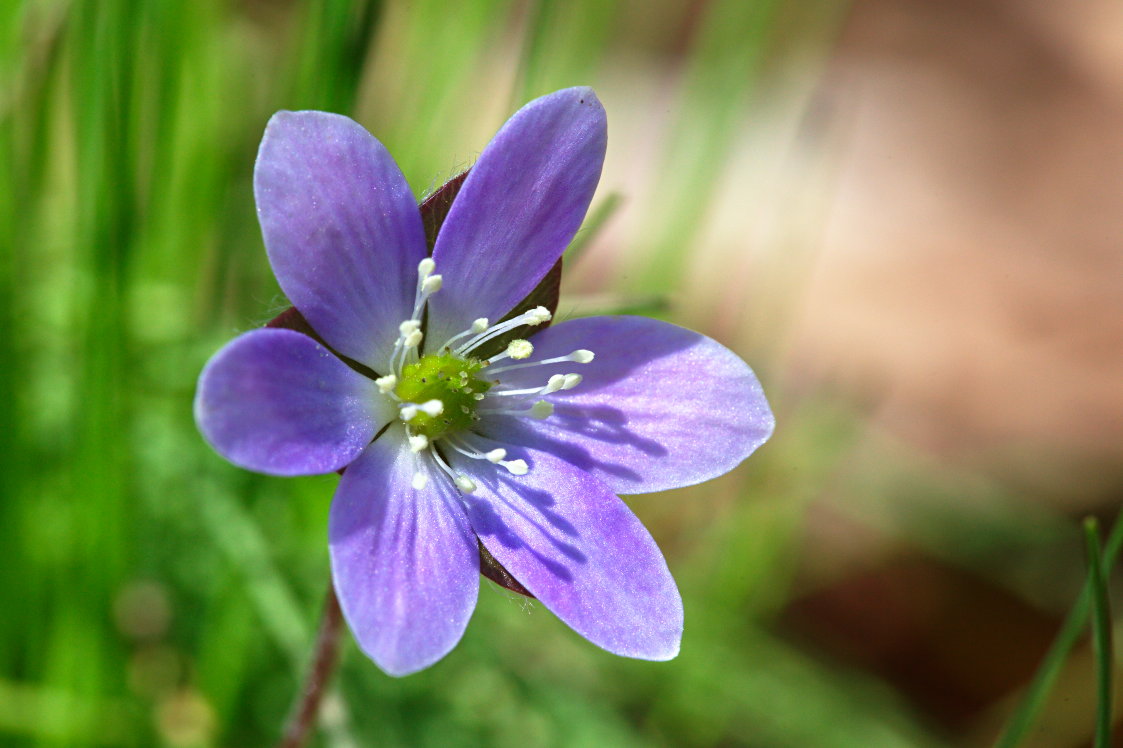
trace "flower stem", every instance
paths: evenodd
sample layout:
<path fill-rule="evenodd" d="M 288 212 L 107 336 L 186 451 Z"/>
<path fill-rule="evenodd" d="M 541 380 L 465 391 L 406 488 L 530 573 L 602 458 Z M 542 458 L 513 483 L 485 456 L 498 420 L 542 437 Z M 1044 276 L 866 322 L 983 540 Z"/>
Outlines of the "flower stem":
<path fill-rule="evenodd" d="M 338 652 L 342 627 L 342 613 L 333 587 L 330 583 L 314 648 L 312 663 L 300 693 L 293 705 L 283 737 L 277 748 L 301 748 L 307 740 L 315 723 L 324 694 L 338 661 Z"/>

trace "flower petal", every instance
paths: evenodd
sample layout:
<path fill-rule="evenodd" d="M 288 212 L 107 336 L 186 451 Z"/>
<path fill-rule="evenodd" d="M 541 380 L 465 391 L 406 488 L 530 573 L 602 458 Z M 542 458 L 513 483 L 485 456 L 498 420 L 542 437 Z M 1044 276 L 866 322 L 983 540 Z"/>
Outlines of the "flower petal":
<path fill-rule="evenodd" d="M 640 317 L 594 317 L 561 322 L 533 336 L 534 361 L 568 354 L 577 349 L 591 349 L 597 356 L 590 364 L 562 363 L 522 369 L 501 374 L 503 382 L 519 389 L 544 384 L 551 374 L 580 373 L 584 380 L 574 389 L 549 396 L 555 407 L 554 414 L 542 421 L 501 416 L 490 418 L 480 424 L 480 431 L 501 440 L 548 451 L 601 478 L 617 493 L 644 493 L 695 484 L 730 471 L 768 439 L 774 429 L 774 418 L 754 372 L 733 352 L 704 335 L 663 322 Z"/>
<path fill-rule="evenodd" d="M 569 626 L 598 646 L 619 655 L 662 661 L 678 655 L 683 625 L 682 603 L 677 587 L 654 540 L 633 513 L 603 482 L 546 453 L 508 446 L 509 455 L 526 460 L 530 468 L 525 476 L 513 477 L 496 466 L 453 454 L 454 468 L 473 477 L 478 489 L 464 498 L 473 528 L 491 554 L 526 588 Z"/>
<path fill-rule="evenodd" d="M 370 441 L 379 426 L 395 415 L 372 381 L 354 371 L 323 346 L 302 333 L 284 329 L 263 329 L 252 331 L 235 338 L 210 359 L 200 375 L 194 406 L 197 425 L 208 442 L 225 458 L 246 469 L 269 474 L 285 476 L 327 473 L 348 465 Z"/>
<path fill-rule="evenodd" d="M 497 322 L 527 296 L 554 265 L 581 224 L 599 180 L 606 149 L 606 117 L 603 107 L 590 88 L 570 88 L 536 99 L 517 112 L 494 137 L 470 171 L 438 235 L 433 255 L 438 272 L 444 276 L 444 288 L 429 301 L 429 340 L 437 344 L 468 326 L 472 320 L 483 316 Z"/>
<path fill-rule="evenodd" d="M 343 613 L 361 649 L 386 673 L 399 677 L 422 669 L 444 657 L 461 638 L 476 603 L 479 584 L 478 544 L 450 481 L 440 470 L 422 468 L 433 461 L 415 459 L 406 446 L 403 428 L 396 425 L 372 444 L 343 474 L 330 510 L 329 531 L 333 580 Z M 430 477 L 423 490 L 413 490 L 410 479 L 419 466 Z"/>
<path fill-rule="evenodd" d="M 278 113 L 271 119 L 263 138 L 255 167 L 254 184 L 258 213 L 269 259 L 280 286 L 320 336 L 341 353 L 385 374 L 399 323 L 410 316 L 416 285 L 416 265 L 427 253 L 420 213 L 405 178 L 383 145 L 352 120 L 340 115 L 310 111 Z"/>

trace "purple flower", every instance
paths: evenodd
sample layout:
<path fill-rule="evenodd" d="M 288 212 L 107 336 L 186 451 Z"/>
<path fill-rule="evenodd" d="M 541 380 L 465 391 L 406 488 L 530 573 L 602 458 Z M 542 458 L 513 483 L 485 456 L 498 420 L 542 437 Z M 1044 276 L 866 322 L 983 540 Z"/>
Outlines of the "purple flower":
<path fill-rule="evenodd" d="M 334 585 L 346 618 L 362 650 L 391 675 L 410 674 L 441 659 L 459 641 L 476 604 L 480 566 L 477 539 L 519 583 L 583 637 L 615 654 L 653 660 L 671 659 L 679 651 L 683 622 L 682 598 L 652 537 L 618 496 L 686 486 L 724 474 L 768 439 L 775 423 L 755 375 L 740 358 L 711 339 L 676 326 L 640 317 L 585 317 L 546 327 L 552 314 L 542 306 L 506 319 L 551 270 L 581 224 L 600 176 L 606 145 L 606 114 L 592 90 L 574 87 L 534 100 L 513 116 L 488 145 L 464 182 L 440 229 L 430 258 L 420 213 L 401 171 L 383 146 L 350 118 L 321 112 L 280 112 L 268 124 L 255 167 L 255 196 L 269 261 L 284 292 L 326 345 L 291 329 L 258 329 L 234 339 L 211 359 L 201 374 L 194 410 L 200 430 L 218 452 L 242 468 L 285 477 L 343 470 L 330 512 L 329 539 Z"/>

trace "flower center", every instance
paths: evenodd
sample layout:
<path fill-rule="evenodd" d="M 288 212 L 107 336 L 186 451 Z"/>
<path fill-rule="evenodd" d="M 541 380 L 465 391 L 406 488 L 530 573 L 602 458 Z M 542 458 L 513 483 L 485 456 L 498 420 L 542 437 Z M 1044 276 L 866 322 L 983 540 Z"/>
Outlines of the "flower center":
<path fill-rule="evenodd" d="M 422 355 L 422 321 L 427 299 L 442 288 L 443 277 L 434 273 L 436 263 L 427 257 L 418 264 L 418 283 L 411 317 L 399 324 L 399 335 L 389 362 L 389 373 L 374 380 L 381 394 L 395 401 L 417 467 L 412 480 L 414 491 L 426 488 L 429 474 L 423 468 L 423 460 L 431 460 L 465 495 L 476 490 L 476 483 L 468 476 L 454 471 L 441 453 L 441 449 L 502 467 L 515 476 L 526 475 L 530 466 L 522 459 L 508 460 L 506 447 L 488 449 L 479 442 L 472 429 L 482 414 L 545 419 L 554 412 L 554 404 L 541 398 L 580 385 L 583 376 L 575 373 L 555 374 L 539 386 L 520 388 L 507 386 L 495 375 L 514 370 L 565 362 L 590 363 L 594 352 L 582 348 L 567 355 L 527 362 L 535 348 L 528 340 L 511 340 L 505 350 L 482 360 L 472 355 L 480 346 L 519 327 L 540 325 L 552 319 L 549 311 L 540 306 L 493 325 L 485 318 L 475 319 L 468 328 L 446 340 L 430 353 Z M 495 363 L 511 359 L 499 367 Z M 440 449 L 434 443 L 441 438 Z"/>
<path fill-rule="evenodd" d="M 412 433 L 424 436 L 431 441 L 448 433 L 454 433 L 468 429 L 479 417 L 476 413 L 476 407 L 493 384 L 476 376 L 485 363 L 472 358 L 462 359 L 449 353 L 425 354 L 416 362 L 404 364 L 394 392 L 405 403 L 424 403 L 408 421 Z M 439 401 L 440 407 L 430 404 Z"/>

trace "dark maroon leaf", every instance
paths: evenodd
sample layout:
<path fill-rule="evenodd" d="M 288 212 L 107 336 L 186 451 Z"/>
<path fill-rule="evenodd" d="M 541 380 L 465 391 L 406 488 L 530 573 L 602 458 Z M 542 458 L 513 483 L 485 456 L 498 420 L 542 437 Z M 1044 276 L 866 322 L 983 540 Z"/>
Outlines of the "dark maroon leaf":
<path fill-rule="evenodd" d="M 527 597 L 534 598 L 532 594 L 527 590 L 494 558 L 482 543 L 478 541 L 481 574 L 502 587 Z"/>
<path fill-rule="evenodd" d="M 468 174 L 467 170 L 455 176 L 422 201 L 419 207 L 426 236 L 429 253 L 432 253 L 439 232 L 455 198 Z"/>

